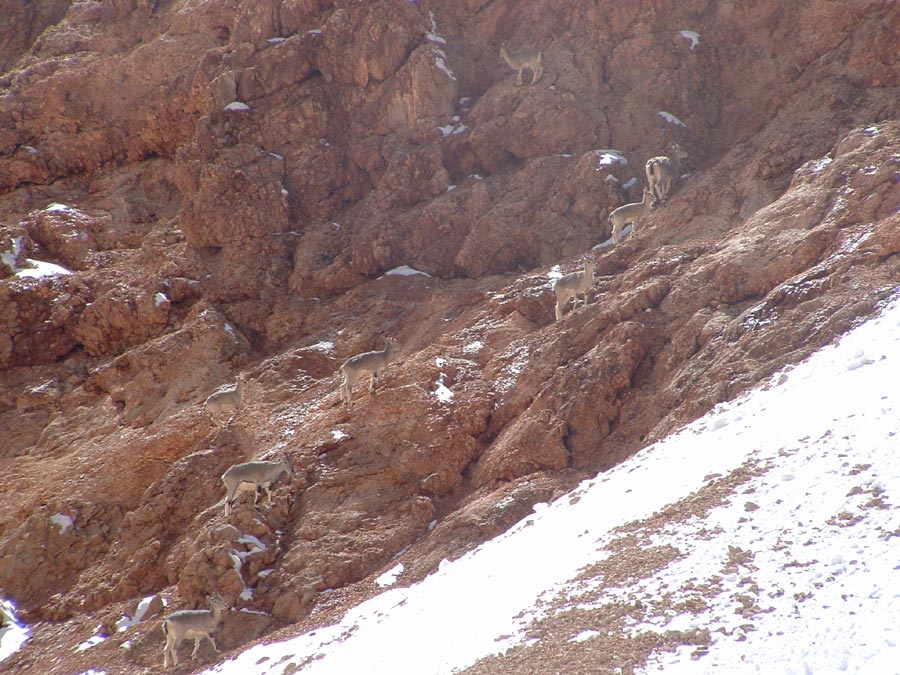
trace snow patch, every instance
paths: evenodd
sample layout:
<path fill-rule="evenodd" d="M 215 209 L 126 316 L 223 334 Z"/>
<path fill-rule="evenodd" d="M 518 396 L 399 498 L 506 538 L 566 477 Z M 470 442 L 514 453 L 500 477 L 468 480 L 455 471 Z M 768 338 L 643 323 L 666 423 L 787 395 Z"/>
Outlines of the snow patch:
<path fill-rule="evenodd" d="M 406 265 L 403 265 L 385 272 L 383 276 L 407 276 L 422 275 L 428 277 L 432 276 L 424 272 L 417 270 Z"/>
<path fill-rule="evenodd" d="M 74 524 L 74 521 L 72 517 L 65 514 L 59 513 L 54 515 L 50 519 L 51 523 L 59 527 L 59 534 L 63 535 L 73 528 Z"/>
<path fill-rule="evenodd" d="M 611 236 L 610 238 L 601 242 L 593 247 L 592 246 L 592 250 L 596 250 L 610 247 L 614 246 L 614 242 Z M 623 239 L 632 233 L 633 229 L 633 224 L 629 222 L 622 230 L 620 236 Z"/>
<path fill-rule="evenodd" d="M 441 372 L 438 379 L 435 383 L 436 387 L 433 395 L 442 403 L 451 403 L 454 397 L 453 392 L 446 386 L 445 381 L 446 376 L 445 373 Z"/>
<path fill-rule="evenodd" d="M 625 165 L 628 164 L 627 159 L 620 153 L 622 152 L 612 149 L 601 149 L 593 151 L 596 157 L 597 155 L 597 169 L 612 166 L 618 163 Z"/>
<path fill-rule="evenodd" d="M 8 267 L 12 273 L 16 273 L 19 269 L 16 264 L 18 257 L 21 253 L 23 248 L 23 237 L 20 236 L 13 239 L 12 244 L 10 249 L 6 251 L 0 252 L 0 261 Z"/>
<path fill-rule="evenodd" d="M 154 297 L 154 303 L 156 307 L 159 307 L 170 302 L 169 298 L 165 294 L 161 292 L 157 292 Z"/>
<path fill-rule="evenodd" d="M 334 441 L 339 441 L 344 440 L 350 438 L 350 436 L 342 430 L 337 429 L 330 432 Z"/>
<path fill-rule="evenodd" d="M 27 278 L 40 278 L 58 275 L 68 275 L 73 273 L 71 271 L 59 265 L 53 263 L 27 258 L 26 261 L 31 267 L 27 268 L 23 268 L 16 272 L 16 277 Z"/>
<path fill-rule="evenodd" d="M 399 563 L 375 579 L 376 584 L 382 587 L 388 587 L 394 585 L 404 570 L 404 564 Z"/>
<path fill-rule="evenodd" d="M 19 650 L 29 637 L 30 631 L 24 626 L 20 624 L 16 616 L 16 608 L 12 602 L 0 598 L 0 617 L 5 617 L 5 624 L 0 629 L 0 662 L 1 662 Z"/>
<path fill-rule="evenodd" d="M 245 103 L 238 101 L 233 101 L 225 106 L 222 110 L 229 111 L 249 111 L 251 110 L 250 106 Z"/>
<path fill-rule="evenodd" d="M 466 344 L 462 349 L 463 354 L 473 354 L 478 352 L 482 350 L 485 346 L 483 341 L 477 340 Z"/>
<path fill-rule="evenodd" d="M 122 632 L 140 623 L 144 618 L 151 603 L 156 596 L 150 595 L 142 599 L 138 604 L 133 617 L 124 615 L 116 622 L 117 632 Z"/>
<path fill-rule="evenodd" d="M 450 79 L 456 81 L 457 79 L 455 75 L 446 64 L 443 58 L 439 56 L 435 58 L 435 66 L 440 70 L 446 74 Z"/>
<path fill-rule="evenodd" d="M 75 647 L 75 652 L 82 652 L 103 642 L 107 638 L 98 634 L 91 637 L 86 640 Z"/>
<path fill-rule="evenodd" d="M 77 210 L 67 205 L 60 203 L 56 203 L 54 202 L 45 207 L 44 211 L 48 213 L 55 212 L 69 212 Z"/>
<path fill-rule="evenodd" d="M 321 341 L 309 346 L 307 349 L 318 351 L 328 354 L 333 354 L 334 350 L 334 343 L 330 341 Z"/>
<path fill-rule="evenodd" d="M 666 111 L 660 111 L 656 114 L 671 124 L 682 127 L 687 128 L 687 125 L 684 123 L 677 117 L 673 114 Z"/>
<path fill-rule="evenodd" d="M 697 32 L 690 30 L 682 30 L 678 32 L 683 38 L 691 42 L 690 49 L 693 51 L 699 44 L 700 40 L 700 36 Z"/>
<path fill-rule="evenodd" d="M 590 629 L 586 629 L 571 638 L 570 638 L 569 642 L 574 642 L 576 643 L 585 641 L 591 639 L 591 638 L 600 636 L 600 632 L 596 630 Z"/>

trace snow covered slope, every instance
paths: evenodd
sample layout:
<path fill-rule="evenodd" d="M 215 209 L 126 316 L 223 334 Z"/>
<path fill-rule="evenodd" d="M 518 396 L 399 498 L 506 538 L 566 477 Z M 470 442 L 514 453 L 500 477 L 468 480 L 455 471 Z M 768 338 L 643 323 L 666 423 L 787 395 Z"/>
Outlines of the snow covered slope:
<path fill-rule="evenodd" d="M 255 647 L 205 672 L 232 675 L 274 675 L 299 665 L 309 675 L 358 673 L 429 674 L 457 672 L 490 655 L 538 648 L 533 626 L 566 614 L 573 656 L 596 640 L 609 637 L 599 618 L 621 606 L 633 608 L 621 625 L 623 639 L 658 634 L 642 672 L 689 673 L 900 673 L 900 547 L 894 537 L 900 534 L 896 497 L 900 490 L 900 301 L 894 300 L 882 314 L 749 395 L 720 406 L 705 417 L 549 505 L 541 505 L 521 524 L 409 588 L 393 587 L 347 614 L 342 623 L 285 641 Z M 623 550 L 612 546 L 627 531 L 640 549 L 668 553 L 645 574 L 635 569 L 627 584 L 615 579 L 602 565 Z M 379 582 L 390 585 L 400 570 L 394 570 Z"/>

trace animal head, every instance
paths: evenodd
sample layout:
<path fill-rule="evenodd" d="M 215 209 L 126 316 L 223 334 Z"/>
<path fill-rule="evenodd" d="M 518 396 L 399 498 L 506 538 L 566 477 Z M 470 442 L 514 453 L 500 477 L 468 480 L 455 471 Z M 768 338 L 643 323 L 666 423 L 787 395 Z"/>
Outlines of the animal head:
<path fill-rule="evenodd" d="M 689 154 L 677 143 L 673 141 L 667 145 L 667 152 L 669 156 L 674 157 L 680 160 L 688 158 Z"/>
<path fill-rule="evenodd" d="M 207 595 L 207 600 L 210 606 L 214 608 L 216 607 L 223 611 L 227 609 L 228 606 L 223 598 L 217 593 Z"/>
<path fill-rule="evenodd" d="M 287 452 L 282 452 L 282 459 L 287 469 L 287 470 L 292 478 L 295 474 L 294 469 L 293 462 L 290 456 Z"/>
<path fill-rule="evenodd" d="M 398 341 L 392 337 L 385 337 L 386 346 L 393 350 L 398 349 L 399 345 Z"/>

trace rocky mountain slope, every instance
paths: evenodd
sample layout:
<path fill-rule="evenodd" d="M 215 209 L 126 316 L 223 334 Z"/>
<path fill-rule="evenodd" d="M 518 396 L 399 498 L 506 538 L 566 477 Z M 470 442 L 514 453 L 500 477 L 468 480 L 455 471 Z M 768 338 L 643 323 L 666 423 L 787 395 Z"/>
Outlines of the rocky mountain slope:
<path fill-rule="evenodd" d="M 57 0 L 35 4 L 0 0 L 0 486 L 0 588 L 34 629 L 29 643 L 0 667 L 26 673 L 61 673 L 103 662 L 109 672 L 158 672 L 163 642 L 157 616 L 84 653 L 71 650 L 101 626 L 107 631 L 140 598 L 160 594 L 172 608 L 202 606 L 209 591 L 253 612 L 229 613 L 218 642 L 229 651 L 261 635 L 324 621 L 375 590 L 371 579 L 401 555 L 409 582 L 512 525 L 538 503 L 605 469 L 840 334 L 896 289 L 900 263 L 900 66 L 900 7 L 887 2 L 755 2 L 609 3 L 269 0 Z M 689 151 L 682 184 L 618 246 L 606 245 L 612 208 L 640 198 L 644 163 L 672 140 Z M 289 452 L 297 471 L 257 513 L 246 500 L 225 517 L 221 473 L 237 462 L 275 456 Z M 360 384 L 350 405 L 339 405 L 337 370 L 347 356 L 381 347 L 384 336 L 397 337 L 402 351 L 370 396 Z M 585 310 L 555 322 L 551 276 L 579 268 L 586 254 L 596 259 L 598 277 Z M 216 428 L 202 407 L 205 397 L 243 372 L 247 380 L 244 405 L 231 425 Z M 540 46 L 545 70 L 540 82 L 520 86 L 498 55 L 500 43 Z M 72 273 L 28 277 L 29 260 L 57 263 Z M 405 264 L 428 275 L 384 274 Z"/>

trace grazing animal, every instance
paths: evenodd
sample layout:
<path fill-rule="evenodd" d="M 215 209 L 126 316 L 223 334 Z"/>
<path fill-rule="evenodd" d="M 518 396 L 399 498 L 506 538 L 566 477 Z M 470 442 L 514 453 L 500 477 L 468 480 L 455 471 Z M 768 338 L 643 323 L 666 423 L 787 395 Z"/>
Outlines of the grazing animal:
<path fill-rule="evenodd" d="M 359 378 L 368 374 L 370 375 L 369 391 L 373 393 L 377 373 L 384 369 L 392 359 L 399 346 L 397 340 L 389 336 L 385 340 L 386 347 L 382 350 L 362 353 L 349 358 L 340 368 L 340 396 L 342 402 L 351 403 L 352 389 Z"/>
<path fill-rule="evenodd" d="M 287 453 L 283 453 L 282 459 L 276 462 L 268 461 L 253 461 L 232 466 L 223 474 L 221 478 L 226 488 L 226 499 L 225 503 L 226 515 L 230 515 L 234 503 L 241 492 L 250 490 L 254 490 L 254 508 L 257 504 L 259 495 L 259 488 L 264 488 L 267 498 L 267 503 L 271 505 L 271 496 L 270 487 L 284 472 L 293 478 L 294 472 L 292 461 Z"/>
<path fill-rule="evenodd" d="M 517 71 L 516 86 L 522 86 L 523 71 L 527 68 L 532 71 L 532 79 L 531 84 L 537 83 L 543 73 L 542 52 L 532 47 L 525 47 L 510 53 L 507 49 L 505 41 L 500 48 L 500 55 L 510 68 Z"/>
<path fill-rule="evenodd" d="M 680 177 L 680 161 L 690 156 L 683 148 L 675 142 L 670 142 L 667 147 L 668 156 L 659 156 L 651 158 L 646 162 L 646 172 L 649 188 L 654 197 L 656 202 L 665 201 L 671 189 L 673 182 Z"/>
<path fill-rule="evenodd" d="M 207 597 L 211 609 L 205 610 L 181 610 L 175 612 L 165 619 L 162 625 L 162 629 L 166 639 L 164 650 L 164 667 L 168 667 L 170 654 L 174 666 L 178 665 L 177 650 L 185 639 L 194 639 L 194 648 L 190 658 L 195 659 L 200 644 L 203 639 L 207 639 L 215 651 L 219 651 L 211 634 L 217 629 L 222 617 L 222 612 L 228 608 L 221 596 L 215 594 Z"/>
<path fill-rule="evenodd" d="M 623 205 L 612 211 L 609 216 L 609 219 L 612 223 L 612 236 L 614 244 L 618 244 L 620 240 L 622 230 L 625 224 L 629 223 L 633 223 L 633 231 L 636 229 L 637 221 L 649 213 L 653 206 L 654 202 L 652 193 L 646 188 L 644 188 L 642 201 Z"/>
<path fill-rule="evenodd" d="M 206 399 L 205 406 L 215 424 L 223 427 L 222 418 L 226 413 L 231 413 L 227 423 L 230 424 L 240 409 L 242 401 L 244 382 L 244 374 L 237 375 L 235 386 L 213 393 Z"/>
<path fill-rule="evenodd" d="M 552 286 L 556 297 L 556 303 L 555 310 L 556 320 L 561 320 L 564 307 L 574 297 L 573 312 L 577 312 L 578 300 L 579 295 L 583 295 L 585 307 L 587 303 L 587 292 L 593 285 L 596 266 L 594 259 L 589 257 L 585 261 L 583 270 L 567 274 L 557 279 Z"/>

